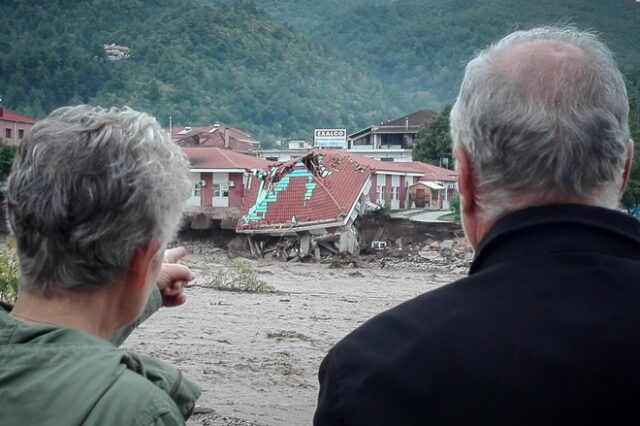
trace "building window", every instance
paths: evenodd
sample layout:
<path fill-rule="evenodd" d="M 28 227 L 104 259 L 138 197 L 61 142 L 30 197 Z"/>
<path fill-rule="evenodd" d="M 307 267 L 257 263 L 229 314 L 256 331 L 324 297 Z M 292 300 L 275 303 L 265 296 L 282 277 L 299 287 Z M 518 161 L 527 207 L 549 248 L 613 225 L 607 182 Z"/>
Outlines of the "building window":
<path fill-rule="evenodd" d="M 392 189 L 392 199 L 395 200 L 399 200 L 399 187 L 393 186 Z"/>
<path fill-rule="evenodd" d="M 214 183 L 213 186 L 213 197 L 228 197 L 229 195 L 229 188 L 227 183 Z"/>
<path fill-rule="evenodd" d="M 22 140 L 24 137 L 24 130 L 22 129 L 18 129 L 18 139 Z"/>
<path fill-rule="evenodd" d="M 192 196 L 195 197 L 200 197 L 201 195 L 201 184 L 199 183 L 195 183 L 193 187 Z"/>
<path fill-rule="evenodd" d="M 5 131 L 5 136 L 7 139 L 11 139 L 12 137 L 12 129 L 10 128 L 6 128 Z"/>
<path fill-rule="evenodd" d="M 384 185 L 377 185 L 377 200 L 380 201 L 384 201 Z"/>

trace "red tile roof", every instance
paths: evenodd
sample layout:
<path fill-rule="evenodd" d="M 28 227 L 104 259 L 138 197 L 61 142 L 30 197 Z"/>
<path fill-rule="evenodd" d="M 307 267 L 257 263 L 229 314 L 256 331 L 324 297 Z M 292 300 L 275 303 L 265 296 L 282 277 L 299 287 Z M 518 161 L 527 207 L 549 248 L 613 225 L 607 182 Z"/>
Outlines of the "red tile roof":
<path fill-rule="evenodd" d="M 0 120 L 3 120 L 17 122 L 31 124 L 35 124 L 36 120 L 32 118 L 17 114 L 0 107 Z"/>
<path fill-rule="evenodd" d="M 242 169 L 246 170 L 257 169 L 262 169 L 268 167 L 274 163 L 270 161 L 261 159 L 248 155 L 220 148 L 202 147 L 182 147 L 183 152 L 187 155 L 192 169 Z"/>
<path fill-rule="evenodd" d="M 411 162 L 411 163 L 415 169 L 423 172 L 423 176 L 420 180 L 433 181 L 457 181 L 457 172 L 453 170 L 446 169 L 433 165 L 416 161 Z"/>
<path fill-rule="evenodd" d="M 222 125 L 216 126 L 181 128 L 173 128 L 171 131 L 171 139 L 181 146 L 200 146 L 225 148 L 225 128 L 227 133 L 229 141 L 229 149 L 242 152 L 246 152 L 259 147 L 259 141 L 252 139 L 251 135 L 241 130 L 231 127 Z"/>
<path fill-rule="evenodd" d="M 416 169 L 412 162 L 403 162 L 381 161 L 362 155 L 349 152 L 348 156 L 363 165 L 367 166 L 373 170 L 379 172 L 389 172 L 411 174 L 423 173 L 422 171 Z"/>
<path fill-rule="evenodd" d="M 373 171 L 369 168 L 352 159 L 348 153 L 322 150 L 312 152 L 295 160 L 274 166 L 264 173 L 262 178 L 252 176 L 250 186 L 246 191 L 242 207 L 242 216 L 237 225 L 238 232 L 261 229 L 277 231 L 284 229 L 294 229 L 314 225 L 347 223 L 349 215 L 359 198 L 366 183 Z"/>

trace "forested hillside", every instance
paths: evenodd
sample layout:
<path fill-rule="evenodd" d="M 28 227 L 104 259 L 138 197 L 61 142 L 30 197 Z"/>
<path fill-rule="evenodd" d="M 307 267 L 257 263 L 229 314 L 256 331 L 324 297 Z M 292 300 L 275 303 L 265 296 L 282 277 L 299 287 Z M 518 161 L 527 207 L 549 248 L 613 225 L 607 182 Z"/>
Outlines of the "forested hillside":
<path fill-rule="evenodd" d="M 170 114 L 175 124 L 202 124 L 221 121 L 248 129 L 262 137 L 308 137 L 313 127 L 347 127 L 349 131 L 426 107 L 438 110 L 455 97 L 464 66 L 475 51 L 514 29 L 554 23 L 572 23 L 581 28 L 597 30 L 616 53 L 627 76 L 640 75 L 640 3 L 632 0 L 333 0 L 58 0 L 38 1 L 4 0 L 0 20 L 0 93 L 7 108 L 39 118 L 59 105 L 84 102 L 112 105 L 126 104 L 152 112 L 167 126 Z M 101 45 L 111 43 L 129 46 L 131 57 L 123 61 L 108 61 Z"/>
<path fill-rule="evenodd" d="M 40 117 L 55 107 L 71 103 L 88 102 L 106 105 L 128 105 L 152 112 L 166 125 L 171 114 L 175 124 L 225 122 L 266 135 L 307 137 L 315 126 L 346 126 L 353 129 L 389 116 L 400 114 L 399 101 L 378 83 L 297 33 L 289 26 L 270 19 L 252 3 L 240 1 L 204 6 L 188 0 L 163 0 L 141 1 L 111 0 L 26 2 L 18 0 L 6 0 L 0 15 L 0 50 L 0 91 L 4 105 L 19 112 Z M 120 61 L 108 61 L 101 46 L 109 42 L 130 47 L 131 58 Z"/>
<path fill-rule="evenodd" d="M 317 1 L 313 0 L 256 0 L 257 4 L 276 16 L 291 19 L 290 23 L 299 30 L 332 49 L 338 54 L 369 71 L 386 85 L 408 96 L 407 106 L 429 105 L 437 107 L 455 98 L 465 65 L 474 52 L 515 29 L 543 25 L 571 23 L 580 28 L 597 31 L 617 54 L 620 64 L 628 73 L 640 67 L 640 30 L 640 4 L 634 0 L 372 0 Z"/>

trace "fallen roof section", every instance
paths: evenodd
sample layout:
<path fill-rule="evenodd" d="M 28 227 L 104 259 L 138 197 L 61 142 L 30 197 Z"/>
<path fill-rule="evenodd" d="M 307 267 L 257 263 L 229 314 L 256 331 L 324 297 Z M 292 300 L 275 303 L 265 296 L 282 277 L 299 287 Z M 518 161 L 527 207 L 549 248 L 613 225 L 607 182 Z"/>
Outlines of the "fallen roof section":
<path fill-rule="evenodd" d="M 237 225 L 237 231 L 241 233 L 262 233 L 279 234 L 347 225 L 373 171 L 369 166 L 361 164 L 345 152 L 320 150 L 258 172 L 251 176 L 243 201 L 242 216 Z"/>

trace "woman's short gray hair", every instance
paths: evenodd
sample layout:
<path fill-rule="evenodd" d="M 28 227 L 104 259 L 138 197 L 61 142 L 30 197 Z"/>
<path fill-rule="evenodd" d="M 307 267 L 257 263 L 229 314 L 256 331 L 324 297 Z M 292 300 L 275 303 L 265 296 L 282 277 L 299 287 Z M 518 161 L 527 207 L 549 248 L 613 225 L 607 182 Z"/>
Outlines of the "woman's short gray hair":
<path fill-rule="evenodd" d="M 630 144 L 628 122 L 628 100 L 623 78 L 609 49 L 593 34 L 570 27 L 559 28 L 545 27 L 513 33 L 483 51 L 468 64 L 458 98 L 451 112 L 451 133 L 454 144 L 462 147 L 468 155 L 473 169 L 478 199 L 487 220 L 495 220 L 499 215 L 525 206 L 530 195 L 558 201 L 569 198 L 578 198 L 594 204 L 616 208 L 618 202 L 625 159 Z M 512 49 L 523 44 L 539 41 L 564 43 L 578 49 L 583 59 L 577 68 L 565 72 L 537 67 L 530 79 L 510 79 L 503 59 Z"/>
<path fill-rule="evenodd" d="M 7 185 L 7 208 L 10 225 L 16 239 L 24 287 L 38 289 L 45 296 L 64 290 L 91 291 L 122 278 L 126 272 L 135 251 L 155 238 L 164 244 L 173 238 L 179 224 L 186 200 L 189 195 L 188 162 L 179 147 L 172 142 L 153 117 L 131 109 L 107 109 L 83 105 L 57 109 L 45 119 L 37 123 L 20 145 Z"/>

